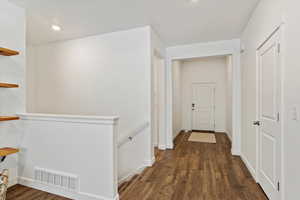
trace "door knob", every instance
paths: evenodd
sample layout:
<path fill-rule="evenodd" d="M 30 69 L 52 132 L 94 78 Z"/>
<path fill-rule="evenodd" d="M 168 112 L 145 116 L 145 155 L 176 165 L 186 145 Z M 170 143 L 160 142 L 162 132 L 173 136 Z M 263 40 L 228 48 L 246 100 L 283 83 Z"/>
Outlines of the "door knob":
<path fill-rule="evenodd" d="M 261 122 L 259 121 L 255 121 L 254 120 L 253 125 L 258 126 L 262 125 L 261 124 Z"/>

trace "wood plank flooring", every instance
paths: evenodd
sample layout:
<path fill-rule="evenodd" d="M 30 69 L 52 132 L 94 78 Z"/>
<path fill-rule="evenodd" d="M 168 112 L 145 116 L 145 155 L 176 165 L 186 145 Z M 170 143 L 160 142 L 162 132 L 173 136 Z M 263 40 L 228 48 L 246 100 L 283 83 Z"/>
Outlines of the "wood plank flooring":
<path fill-rule="evenodd" d="M 233 157 L 230 153 L 230 142 L 225 134 L 216 134 L 217 144 L 211 144 L 188 142 L 188 138 L 190 134 L 182 133 L 175 140 L 175 150 L 162 151 L 156 150 L 156 162 L 153 166 L 146 169 L 139 175 L 134 176 L 132 180 L 123 184 L 119 187 L 120 199 L 123 200 L 267 200 L 264 194 L 255 182 L 247 169 L 239 157 Z M 65 198 L 19 185 L 17 185 L 9 189 L 7 196 L 7 200 L 70 200 Z"/>
<path fill-rule="evenodd" d="M 191 134 L 182 133 L 175 139 L 175 150 L 157 151 L 156 156 L 157 161 L 154 166 L 146 169 L 141 175 L 137 176 L 125 186 L 121 186 L 120 195 L 120 200 L 267 200 L 263 192 L 251 176 L 249 172 L 240 158 L 231 156 L 230 152 L 231 144 L 227 136 L 221 133 L 216 133 L 217 144 L 212 144 L 188 142 L 188 138 Z"/>
<path fill-rule="evenodd" d="M 7 200 L 70 200 L 70 199 L 62 197 L 45 192 L 37 190 L 20 185 L 16 185 L 8 189 L 7 198 Z"/>

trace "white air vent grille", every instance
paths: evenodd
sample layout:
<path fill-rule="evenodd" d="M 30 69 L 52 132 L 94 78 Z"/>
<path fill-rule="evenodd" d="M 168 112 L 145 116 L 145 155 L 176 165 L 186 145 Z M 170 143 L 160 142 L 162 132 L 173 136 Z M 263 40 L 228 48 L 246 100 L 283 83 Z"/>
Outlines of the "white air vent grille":
<path fill-rule="evenodd" d="M 77 191 L 78 187 L 78 176 L 75 175 L 62 172 L 59 172 L 42 168 L 36 167 L 35 170 L 35 180 L 41 183 L 48 185 L 50 185 L 66 189 L 68 190 Z"/>

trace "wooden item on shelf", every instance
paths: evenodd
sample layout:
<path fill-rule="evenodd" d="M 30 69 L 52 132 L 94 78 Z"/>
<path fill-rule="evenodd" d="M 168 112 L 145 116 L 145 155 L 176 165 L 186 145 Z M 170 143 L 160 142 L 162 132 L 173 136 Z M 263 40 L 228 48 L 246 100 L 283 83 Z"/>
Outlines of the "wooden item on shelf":
<path fill-rule="evenodd" d="M 8 170 L 6 169 L 1 173 L 0 174 L 0 200 L 4 200 L 6 199 L 6 195 L 8 184 Z"/>
<path fill-rule="evenodd" d="M 5 48 L 0 47 L 0 55 L 5 56 L 10 56 L 19 55 L 19 52 L 17 51 L 12 50 Z"/>
<path fill-rule="evenodd" d="M 0 87 L 5 88 L 17 88 L 20 87 L 16 84 L 2 83 L 0 83 Z"/>
<path fill-rule="evenodd" d="M 3 121 L 19 120 L 20 118 L 16 116 L 0 116 L 0 122 Z"/>
<path fill-rule="evenodd" d="M 19 149 L 7 147 L 3 148 L 0 148 L 0 157 L 2 157 L 17 153 L 19 152 Z"/>

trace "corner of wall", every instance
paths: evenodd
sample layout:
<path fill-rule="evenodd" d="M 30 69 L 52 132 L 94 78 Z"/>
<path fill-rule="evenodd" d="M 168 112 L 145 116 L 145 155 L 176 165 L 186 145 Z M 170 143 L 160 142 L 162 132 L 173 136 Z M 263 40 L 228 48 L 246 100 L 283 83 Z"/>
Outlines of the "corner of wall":
<path fill-rule="evenodd" d="M 18 51 L 21 54 L 14 56 L 6 57 L 2 57 L 0 61 L 1 68 L 0 66 L 1 81 L 9 83 L 18 84 L 20 87 L 13 89 L 1 89 L 1 95 L 0 112 L 4 115 L 15 115 L 19 112 L 25 112 L 25 72 L 26 68 L 25 59 L 26 52 L 25 45 L 25 9 L 19 7 L 7 0 L 4 0 L 0 2 L 0 13 L 1 35 L 1 47 L 2 47 Z M 1 122 L 0 136 L 0 147 L 7 146 L 17 148 L 19 148 L 22 137 L 21 121 L 10 121 L 8 122 Z M 9 169 L 10 173 L 9 182 L 10 180 L 10 186 L 17 183 L 18 169 L 18 154 L 14 154 L 6 158 L 5 162 L 1 163 L 1 169 Z"/>

